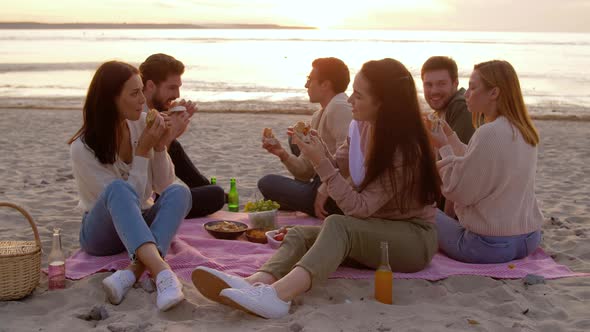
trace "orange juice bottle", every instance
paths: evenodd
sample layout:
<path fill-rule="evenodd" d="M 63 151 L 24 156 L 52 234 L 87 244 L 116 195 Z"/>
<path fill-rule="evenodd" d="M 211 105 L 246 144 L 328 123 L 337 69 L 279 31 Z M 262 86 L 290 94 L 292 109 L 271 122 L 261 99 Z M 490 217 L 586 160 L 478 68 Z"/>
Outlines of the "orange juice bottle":
<path fill-rule="evenodd" d="M 392 288 L 393 274 L 391 268 L 389 264 L 388 251 L 388 243 L 384 241 L 380 243 L 381 253 L 381 260 L 380 265 L 377 270 L 375 274 L 375 285 L 374 296 L 376 300 L 382 303 L 387 304 L 392 304 Z"/>

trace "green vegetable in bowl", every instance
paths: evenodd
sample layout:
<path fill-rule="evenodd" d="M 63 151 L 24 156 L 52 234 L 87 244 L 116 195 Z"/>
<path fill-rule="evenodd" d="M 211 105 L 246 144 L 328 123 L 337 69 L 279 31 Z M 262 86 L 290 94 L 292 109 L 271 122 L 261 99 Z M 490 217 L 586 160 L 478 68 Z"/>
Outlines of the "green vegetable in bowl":
<path fill-rule="evenodd" d="M 280 206 L 277 202 L 270 200 L 266 200 L 262 199 L 254 202 L 248 202 L 245 204 L 244 211 L 247 212 L 254 212 L 269 211 L 274 210 L 279 208 Z"/>

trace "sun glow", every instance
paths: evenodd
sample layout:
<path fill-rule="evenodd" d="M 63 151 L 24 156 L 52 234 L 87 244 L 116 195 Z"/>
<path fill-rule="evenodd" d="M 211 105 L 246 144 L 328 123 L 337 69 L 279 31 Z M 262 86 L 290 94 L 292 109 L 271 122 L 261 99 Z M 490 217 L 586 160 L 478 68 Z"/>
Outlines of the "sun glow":
<path fill-rule="evenodd" d="M 402 0 L 367 0 L 363 1 L 331 0 L 300 0 L 279 3 L 275 4 L 275 11 L 278 15 L 290 20 L 298 24 L 323 29 L 328 28 L 345 27 L 354 28 L 358 25 L 369 25 L 382 13 L 416 14 L 421 11 L 441 11 L 447 8 L 445 3 L 440 0 L 416 0 L 412 1 Z"/>

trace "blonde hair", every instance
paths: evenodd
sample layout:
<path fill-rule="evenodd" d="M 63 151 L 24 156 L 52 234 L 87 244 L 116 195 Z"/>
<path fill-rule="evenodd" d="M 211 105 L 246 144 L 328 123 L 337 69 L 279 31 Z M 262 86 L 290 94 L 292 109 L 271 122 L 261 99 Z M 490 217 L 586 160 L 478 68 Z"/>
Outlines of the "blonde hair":
<path fill-rule="evenodd" d="M 474 68 L 480 76 L 487 89 L 498 88 L 500 92 L 498 99 L 498 114 L 507 118 L 511 124 L 515 126 L 521 133 L 525 141 L 532 146 L 536 146 L 539 142 L 539 134 L 531 119 L 524 102 L 518 77 L 513 67 L 509 62 L 501 60 L 493 60 L 475 65 Z M 482 123 L 481 118 L 481 114 L 474 113 L 472 118 L 474 127 L 478 128 Z"/>

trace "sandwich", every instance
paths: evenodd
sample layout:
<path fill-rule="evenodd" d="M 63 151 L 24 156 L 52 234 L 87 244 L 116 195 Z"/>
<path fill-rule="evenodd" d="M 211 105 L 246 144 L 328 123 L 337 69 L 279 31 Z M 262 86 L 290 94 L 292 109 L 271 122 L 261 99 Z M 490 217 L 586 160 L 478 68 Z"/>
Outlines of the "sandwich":
<path fill-rule="evenodd" d="M 158 114 L 158 111 L 155 109 L 150 109 L 147 114 L 146 119 L 146 124 L 149 129 L 154 123 Z"/>
<path fill-rule="evenodd" d="M 187 111 L 186 107 L 182 105 L 177 105 L 173 107 L 171 107 L 168 111 L 171 113 L 178 112 L 182 112 Z"/>
<path fill-rule="evenodd" d="M 267 144 L 274 145 L 276 145 L 278 142 L 273 133 L 271 128 L 264 128 L 263 131 L 263 142 Z"/>
<path fill-rule="evenodd" d="M 298 121 L 293 127 L 293 131 L 296 136 L 302 141 L 308 144 L 311 140 L 310 136 L 311 128 L 310 124 L 302 121 Z"/>
<path fill-rule="evenodd" d="M 437 114 L 435 113 L 429 113 L 426 117 L 426 121 L 428 128 L 431 132 L 436 132 L 443 127 L 442 126 L 441 120 Z"/>

